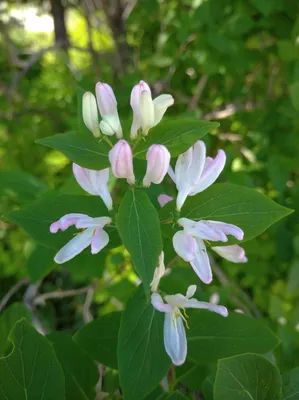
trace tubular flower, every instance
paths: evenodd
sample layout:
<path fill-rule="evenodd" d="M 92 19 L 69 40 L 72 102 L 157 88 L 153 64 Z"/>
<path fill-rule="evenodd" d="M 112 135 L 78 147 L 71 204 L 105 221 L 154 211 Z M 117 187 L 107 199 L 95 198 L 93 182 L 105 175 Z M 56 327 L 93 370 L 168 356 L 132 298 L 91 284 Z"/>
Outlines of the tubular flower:
<path fill-rule="evenodd" d="M 150 285 L 151 289 L 152 292 L 156 292 L 158 290 L 159 282 L 160 284 L 160 279 L 164 276 L 165 272 L 164 256 L 164 252 L 162 251 L 158 259 L 158 266 L 155 268 L 154 275 L 153 279 Z"/>
<path fill-rule="evenodd" d="M 99 110 L 101 116 L 103 120 L 100 124 L 100 127 L 103 133 L 107 135 L 112 135 L 115 133 L 117 138 L 122 138 L 122 130 L 119 118 L 117 107 L 117 102 L 113 91 L 111 87 L 106 83 L 97 82 L 96 87 L 96 96 Z"/>
<path fill-rule="evenodd" d="M 175 233 L 173 237 L 173 245 L 176 252 L 182 259 L 189 263 L 195 272 L 202 281 L 207 284 L 211 283 L 212 279 L 212 273 L 209 259 L 204 241 L 204 240 L 213 241 L 218 241 L 227 242 L 228 240 L 227 235 L 232 235 L 238 240 L 242 240 L 244 235 L 243 231 L 241 229 L 234 225 L 216 221 L 202 220 L 197 222 L 186 218 L 180 218 L 177 223 L 184 228 L 184 229 Z"/>
<path fill-rule="evenodd" d="M 141 81 L 132 89 L 130 103 L 133 110 L 133 122 L 131 128 L 131 138 L 136 139 L 138 134 L 138 130 L 142 127 L 143 135 L 147 135 L 149 130 L 160 122 L 169 106 L 173 105 L 174 101 L 173 97 L 169 94 L 159 95 L 156 99 L 152 100 L 151 92 L 150 88 L 146 82 Z"/>
<path fill-rule="evenodd" d="M 223 150 L 219 150 L 217 155 L 214 159 L 210 157 L 206 157 L 206 147 L 203 141 L 198 141 L 184 153 L 179 156 L 175 168 L 175 172 L 170 166 L 168 171 L 171 178 L 175 183 L 178 191 L 177 201 L 176 202 L 178 211 L 180 211 L 188 195 L 189 196 L 193 196 L 203 191 L 215 182 L 225 166 L 226 158 L 225 152 Z"/>
<path fill-rule="evenodd" d="M 120 178 L 126 178 L 128 183 L 131 184 L 135 184 L 135 178 L 133 170 L 133 157 L 131 148 L 129 144 L 124 140 L 119 140 L 109 152 L 109 160 L 111 164 L 112 171 L 115 177 Z"/>
<path fill-rule="evenodd" d="M 83 96 L 82 103 L 82 112 L 83 120 L 87 128 L 92 132 L 95 137 L 99 137 L 100 136 L 100 132 L 98 118 L 98 114 L 96 100 L 94 95 L 90 92 L 86 92 Z"/>
<path fill-rule="evenodd" d="M 104 169 L 99 171 L 87 169 L 80 166 L 74 163 L 73 164 L 73 173 L 78 184 L 88 193 L 94 195 L 100 196 L 107 207 L 109 211 L 113 209 L 112 199 L 107 186 L 109 178 L 109 168 Z"/>
<path fill-rule="evenodd" d="M 147 162 L 147 166 L 146 175 L 144 176 L 143 183 L 144 186 L 149 187 L 151 183 L 157 184 L 161 183 L 168 170 L 170 161 L 170 154 L 166 147 L 162 145 L 157 145 L 153 144 L 148 150 L 146 156 Z"/>
<path fill-rule="evenodd" d="M 70 260 L 79 254 L 91 244 L 91 254 L 97 254 L 109 243 L 109 236 L 103 229 L 105 225 L 109 225 L 111 222 L 111 217 L 102 217 L 92 218 L 87 215 L 78 213 L 73 213 L 71 214 L 66 214 L 57 221 L 50 225 L 50 233 L 57 233 L 59 230 L 64 231 L 74 224 L 77 229 L 83 229 L 83 231 L 77 234 L 61 249 L 59 251 L 54 258 L 54 261 L 59 264 L 62 264 Z"/>
<path fill-rule="evenodd" d="M 213 250 L 219 255 L 229 261 L 235 263 L 244 263 L 248 261 L 248 260 L 245 254 L 245 250 L 241 247 L 237 245 L 232 245 L 230 246 L 221 246 L 211 247 L 212 251 Z"/>
<path fill-rule="evenodd" d="M 165 312 L 164 327 L 164 345 L 167 353 L 175 365 L 182 365 L 185 361 L 187 353 L 187 345 L 186 334 L 184 326 L 184 321 L 188 327 L 186 319 L 184 315 L 186 308 L 191 308 L 206 309 L 217 313 L 225 317 L 229 316 L 226 307 L 199 301 L 193 298 L 197 288 L 196 285 L 189 286 L 185 296 L 181 294 L 170 295 L 164 296 L 165 304 L 162 298 L 158 293 L 153 293 L 151 296 L 151 302 L 154 308 L 161 312 Z M 182 308 L 183 314 L 181 311 Z"/>

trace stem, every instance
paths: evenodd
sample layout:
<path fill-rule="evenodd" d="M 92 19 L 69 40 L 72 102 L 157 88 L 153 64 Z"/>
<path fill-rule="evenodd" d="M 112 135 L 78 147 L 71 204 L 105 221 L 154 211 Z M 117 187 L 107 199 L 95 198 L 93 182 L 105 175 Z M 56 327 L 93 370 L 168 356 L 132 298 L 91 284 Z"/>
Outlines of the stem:
<path fill-rule="evenodd" d="M 102 140 L 104 140 L 112 149 L 113 145 L 112 142 L 103 134 Z"/>
<path fill-rule="evenodd" d="M 3 296 L 0 303 L 0 313 L 6 305 L 9 300 L 23 285 L 27 285 L 29 283 L 29 279 L 28 277 L 18 282 L 8 291 L 6 295 Z"/>

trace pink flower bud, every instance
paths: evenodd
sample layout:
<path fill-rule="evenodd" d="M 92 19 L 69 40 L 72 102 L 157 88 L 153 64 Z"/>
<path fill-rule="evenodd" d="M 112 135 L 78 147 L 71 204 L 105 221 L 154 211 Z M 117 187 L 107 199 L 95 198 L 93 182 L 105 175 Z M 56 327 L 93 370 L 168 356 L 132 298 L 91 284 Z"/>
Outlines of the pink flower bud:
<path fill-rule="evenodd" d="M 146 174 L 143 180 L 143 185 L 148 187 L 152 183 L 158 184 L 161 183 L 168 170 L 170 161 L 170 154 L 166 147 L 162 145 L 152 145 L 148 150 L 146 155 L 147 163 L 147 167 Z"/>
<path fill-rule="evenodd" d="M 124 140 L 119 140 L 109 152 L 109 160 L 111 164 L 112 171 L 115 177 L 120 178 L 126 178 L 128 183 L 131 184 L 135 184 L 135 178 L 133 170 L 133 157 L 131 148 L 129 144 Z"/>
<path fill-rule="evenodd" d="M 102 119 L 105 115 L 110 114 L 117 114 L 117 102 L 113 91 L 111 87 L 106 83 L 97 82 L 96 87 L 96 94 L 98 106 Z"/>
<path fill-rule="evenodd" d="M 136 85 L 134 86 L 131 93 L 130 104 L 133 110 L 133 122 L 131 128 L 131 138 L 136 140 L 138 131 L 141 127 L 140 110 L 140 98 L 141 92 L 146 91 L 150 93 L 152 93 L 151 92 L 150 88 L 146 82 L 142 81 L 141 81 Z"/>

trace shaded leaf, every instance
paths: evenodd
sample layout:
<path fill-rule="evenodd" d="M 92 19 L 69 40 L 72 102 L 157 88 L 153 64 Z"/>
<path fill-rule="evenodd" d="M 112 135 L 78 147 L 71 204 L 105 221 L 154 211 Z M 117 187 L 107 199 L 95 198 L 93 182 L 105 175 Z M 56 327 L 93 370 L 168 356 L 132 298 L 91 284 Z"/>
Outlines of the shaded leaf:
<path fill-rule="evenodd" d="M 287 372 L 282 375 L 283 386 L 282 391 L 282 400 L 298 400 L 299 398 L 299 367 Z"/>

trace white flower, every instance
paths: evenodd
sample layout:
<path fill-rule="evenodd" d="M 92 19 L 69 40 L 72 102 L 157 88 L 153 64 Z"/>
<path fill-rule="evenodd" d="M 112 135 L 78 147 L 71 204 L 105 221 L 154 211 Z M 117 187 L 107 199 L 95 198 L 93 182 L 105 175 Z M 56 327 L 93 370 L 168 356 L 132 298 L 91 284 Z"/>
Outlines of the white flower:
<path fill-rule="evenodd" d="M 88 193 L 94 195 L 100 196 L 107 207 L 109 211 L 113 209 L 112 199 L 108 189 L 109 172 L 109 168 L 104 169 L 99 171 L 87 169 L 80 166 L 74 163 L 73 164 L 73 173 L 78 184 Z"/>
<path fill-rule="evenodd" d="M 164 276 L 165 272 L 164 256 L 164 252 L 162 251 L 158 259 L 158 266 L 155 268 L 154 275 L 153 279 L 150 285 L 151 289 L 152 292 L 156 292 L 158 288 L 160 281 L 160 279 Z"/>
<path fill-rule="evenodd" d="M 177 209 L 180 211 L 188 195 L 189 196 L 193 196 L 203 191 L 215 182 L 225 166 L 226 158 L 224 150 L 219 150 L 217 155 L 214 159 L 210 157 L 206 157 L 206 147 L 203 141 L 198 141 L 184 153 L 179 156 L 175 167 L 175 171 L 169 166 L 169 175 L 175 183 L 178 191 L 177 202 Z"/>
<path fill-rule="evenodd" d="M 232 245 L 230 246 L 219 246 L 211 247 L 211 249 L 217 253 L 219 255 L 229 261 L 235 263 L 244 263 L 248 261 L 247 256 L 246 258 L 245 252 L 243 248 L 237 245 Z"/>
<path fill-rule="evenodd" d="M 206 309 L 217 313 L 225 317 L 229 316 L 226 307 L 199 301 L 193 298 L 196 291 L 196 285 L 192 285 L 188 287 L 186 295 L 178 294 L 164 296 L 165 304 L 162 298 L 158 293 L 153 293 L 151 297 L 151 301 L 154 308 L 161 312 L 165 312 L 164 327 L 164 344 L 167 353 L 175 365 L 182 365 L 185 361 L 187 353 L 187 343 L 186 334 L 184 326 L 184 320 L 187 325 L 186 317 L 181 313 L 181 308 L 184 312 L 186 308 L 191 308 Z"/>
<path fill-rule="evenodd" d="M 82 114 L 84 122 L 87 128 L 92 132 L 95 137 L 99 137 L 100 136 L 100 132 L 98 118 L 98 114 L 96 100 L 94 95 L 90 92 L 86 92 L 83 96 L 82 101 Z"/>
<path fill-rule="evenodd" d="M 227 235 L 231 235 L 242 241 L 244 234 L 241 229 L 234 225 L 216 221 L 202 220 L 197 222 L 186 218 L 180 218 L 177 223 L 184 228 L 184 229 L 175 233 L 173 237 L 173 245 L 176 252 L 179 256 L 187 262 L 189 262 L 195 272 L 202 281 L 207 284 L 211 283 L 212 279 L 212 273 L 209 259 L 204 241 L 204 240 L 213 241 L 218 241 L 227 242 L 228 240 Z"/>
<path fill-rule="evenodd" d="M 133 121 L 131 129 L 131 138 L 136 139 L 138 135 L 138 131 L 142 126 L 142 131 L 143 135 L 147 135 L 149 130 L 160 122 L 169 106 L 173 105 L 174 101 L 173 97 L 168 94 L 163 94 L 152 100 L 151 92 L 150 88 L 146 82 L 141 81 L 133 87 L 131 94 L 131 98 L 130 103 L 133 110 Z"/>
<path fill-rule="evenodd" d="M 87 215 L 78 213 L 73 213 L 71 214 L 66 214 L 57 221 L 51 224 L 50 229 L 50 233 L 57 233 L 59 230 L 64 231 L 74 224 L 77 229 L 84 229 L 83 231 L 76 234 L 55 256 L 54 261 L 59 264 L 65 263 L 79 254 L 91 244 L 91 254 L 97 254 L 109 243 L 109 236 L 103 229 L 105 225 L 109 225 L 111 222 L 111 217 L 104 217 L 92 218 Z"/>

